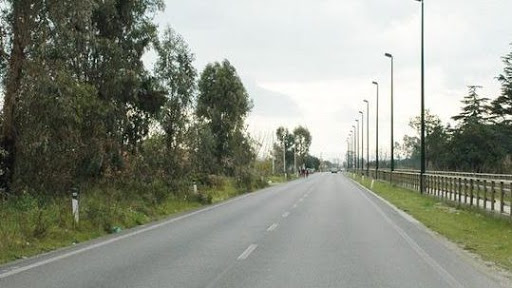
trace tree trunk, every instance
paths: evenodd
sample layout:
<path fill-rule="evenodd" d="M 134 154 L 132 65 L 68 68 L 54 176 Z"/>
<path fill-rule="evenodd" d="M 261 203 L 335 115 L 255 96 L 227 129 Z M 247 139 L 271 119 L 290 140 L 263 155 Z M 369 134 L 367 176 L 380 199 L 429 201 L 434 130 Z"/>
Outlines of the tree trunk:
<path fill-rule="evenodd" d="M 12 3 L 12 50 L 10 54 L 6 79 L 6 86 L 3 111 L 4 117 L 2 136 L 2 145 L 7 153 L 4 162 L 6 171 L 2 183 L 9 190 L 13 174 L 16 156 L 16 129 L 15 116 L 25 60 L 25 50 L 30 41 L 31 5 L 32 1 L 24 0 L 19 0 Z"/>

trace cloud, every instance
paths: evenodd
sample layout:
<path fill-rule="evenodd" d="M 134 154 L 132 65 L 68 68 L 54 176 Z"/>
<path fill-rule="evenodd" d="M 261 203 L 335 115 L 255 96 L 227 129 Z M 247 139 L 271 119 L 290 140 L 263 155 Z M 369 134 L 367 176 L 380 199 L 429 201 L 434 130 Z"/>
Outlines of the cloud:
<path fill-rule="evenodd" d="M 301 117 L 301 112 L 296 102 L 295 102 L 287 95 L 274 91 L 266 89 L 258 85 L 254 82 L 245 80 L 244 84 L 253 102 L 254 106 L 251 113 L 258 116 L 280 118 Z"/>
<path fill-rule="evenodd" d="M 410 0 L 256 0 L 249 1 L 229 0 L 205 1 L 201 0 L 167 1 L 167 10 L 157 18 L 162 25 L 169 24 L 182 34 L 197 57 L 197 67 L 201 68 L 209 62 L 229 59 L 244 79 L 255 104 L 254 111 L 248 120 L 251 130 L 272 131 L 281 124 L 292 128 L 299 125 L 307 125 L 313 136 L 313 153 L 331 157 L 340 157 L 346 149 L 345 140 L 360 110 L 364 108 L 362 99 L 370 99 L 371 123 L 375 114 L 375 88 L 370 81 L 377 80 L 380 84 L 380 141 L 385 151 L 390 145 L 390 61 L 382 55 L 390 51 L 395 57 L 395 140 L 401 140 L 403 135 L 411 132 L 408 126 L 409 119 L 420 113 L 420 3 Z M 431 0 L 425 2 L 426 107 L 446 121 L 459 112 L 461 99 L 467 92 L 467 85 L 478 84 L 485 87 L 480 91 L 482 96 L 493 98 L 500 93 L 499 84 L 494 78 L 504 69 L 500 57 L 510 52 L 512 39 L 509 14 L 512 9 L 512 0 Z M 370 139 L 375 129 L 370 125 Z"/>

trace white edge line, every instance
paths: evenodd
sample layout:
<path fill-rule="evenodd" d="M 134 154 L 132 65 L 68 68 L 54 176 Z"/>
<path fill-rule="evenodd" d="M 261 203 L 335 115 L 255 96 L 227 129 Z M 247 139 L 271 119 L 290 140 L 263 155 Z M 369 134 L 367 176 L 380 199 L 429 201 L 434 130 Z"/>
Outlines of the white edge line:
<path fill-rule="evenodd" d="M 94 249 L 131 237 L 149 231 L 154 230 L 161 227 L 183 219 L 215 209 L 228 204 L 232 202 L 240 200 L 252 194 L 245 194 L 245 195 L 208 207 L 181 216 L 144 228 L 101 242 L 76 250 L 57 256 L 25 266 L 19 268 L 15 268 L 5 273 L 0 274 L 0 279 L 2 279 L 16 274 L 60 260 Z"/>
<path fill-rule="evenodd" d="M 288 217 L 290 214 L 290 212 L 286 211 L 288 212 L 283 213 L 282 216 L 284 218 Z"/>
<path fill-rule="evenodd" d="M 240 260 L 244 260 L 248 258 L 252 252 L 256 249 L 258 245 L 256 244 L 251 244 L 237 259 Z"/>
<path fill-rule="evenodd" d="M 389 223 L 392 227 L 410 246 L 423 260 L 427 263 L 452 287 L 463 288 L 464 286 L 459 282 L 420 246 L 408 234 L 389 218 L 381 208 L 365 194 L 360 194 L 375 207 L 377 212 L 382 215 L 385 221 Z M 376 194 L 373 191 L 369 190 L 365 187 L 354 181 L 352 182 L 357 184 L 374 195 Z M 387 202 L 390 206 L 389 202 Z"/>
<path fill-rule="evenodd" d="M 353 182 L 355 183 L 361 188 L 367 191 L 390 207 L 406 220 L 412 223 L 416 224 L 420 224 L 420 222 L 412 216 L 402 210 L 401 210 L 379 195 L 375 193 L 371 190 L 369 189 L 357 182 Z"/>

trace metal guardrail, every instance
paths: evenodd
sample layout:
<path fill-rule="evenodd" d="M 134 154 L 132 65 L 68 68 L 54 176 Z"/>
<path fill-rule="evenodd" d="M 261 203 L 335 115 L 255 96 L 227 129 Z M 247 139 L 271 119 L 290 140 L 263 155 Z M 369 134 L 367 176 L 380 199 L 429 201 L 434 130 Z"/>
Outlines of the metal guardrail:
<path fill-rule="evenodd" d="M 425 186 L 424 193 L 461 205 L 465 205 L 498 213 L 512 218 L 512 175 L 488 174 L 469 173 L 438 171 L 428 171 L 424 175 L 424 180 Z M 388 181 L 399 186 L 420 192 L 420 172 L 416 170 L 395 170 L 392 174 L 390 170 L 379 170 L 377 174 L 375 170 L 370 170 L 369 177 L 380 180 Z M 363 171 L 365 175 L 367 171 Z"/>
<path fill-rule="evenodd" d="M 481 173 L 463 172 L 441 171 L 430 170 L 426 171 L 427 174 L 438 175 L 465 177 L 484 179 L 495 179 L 508 180 L 512 181 L 512 174 L 501 174 Z M 395 169 L 395 172 L 419 173 L 420 173 L 420 170 L 408 169 Z M 380 170 L 387 171 L 391 171 L 388 169 L 382 169 Z"/>

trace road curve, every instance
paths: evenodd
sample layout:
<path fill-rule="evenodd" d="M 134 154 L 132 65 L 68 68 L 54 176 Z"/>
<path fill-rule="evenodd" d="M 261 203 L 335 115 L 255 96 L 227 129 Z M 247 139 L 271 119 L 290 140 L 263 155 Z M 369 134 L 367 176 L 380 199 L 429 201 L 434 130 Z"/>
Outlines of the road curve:
<path fill-rule="evenodd" d="M 340 174 L 324 173 L 248 194 L 217 205 L 66 249 L 0 267 L 0 288 L 19 287 L 77 288 L 85 287 L 291 287 L 508 287 L 504 280 L 453 246 L 436 236 L 411 218 L 406 216 Z"/>

